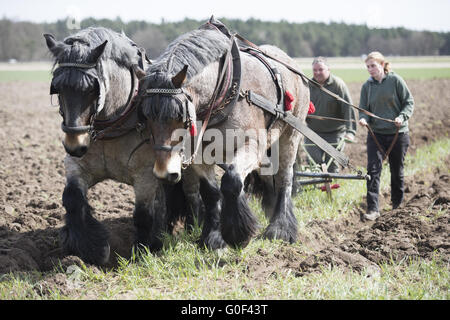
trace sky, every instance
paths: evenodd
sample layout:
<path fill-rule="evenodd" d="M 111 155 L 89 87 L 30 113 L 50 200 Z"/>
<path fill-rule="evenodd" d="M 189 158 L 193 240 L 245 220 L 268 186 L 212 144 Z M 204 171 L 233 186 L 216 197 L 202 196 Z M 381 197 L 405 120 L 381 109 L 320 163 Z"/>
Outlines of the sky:
<path fill-rule="evenodd" d="M 372 28 L 381 28 L 402 27 L 414 30 L 424 30 L 444 32 L 450 32 L 450 0 L 379 0 L 373 1 L 351 0 L 207 0 L 124 0 L 120 1 L 106 0 L 62 0 L 58 1 L 46 0 L 35 1 L 31 0 L 0 0 L 0 18 L 8 18 L 16 21 L 53 22 L 57 20 L 72 17 L 69 23 L 74 23 L 87 17 L 114 19 L 119 16 L 125 22 L 132 20 L 144 20 L 148 22 L 159 23 L 163 20 L 167 22 L 179 21 L 188 18 L 204 21 L 213 15 L 217 18 L 244 19 L 254 18 L 266 21 L 284 21 L 299 23 L 314 21 L 327 23 L 334 22 L 343 22 L 349 24 L 366 24 Z"/>

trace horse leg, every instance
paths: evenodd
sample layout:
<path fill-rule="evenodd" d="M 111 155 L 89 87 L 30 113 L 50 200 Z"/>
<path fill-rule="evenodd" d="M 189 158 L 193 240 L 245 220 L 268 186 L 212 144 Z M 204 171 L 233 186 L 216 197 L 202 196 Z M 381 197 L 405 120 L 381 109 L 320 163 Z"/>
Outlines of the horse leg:
<path fill-rule="evenodd" d="M 232 247 L 245 247 L 249 242 L 251 238 L 257 231 L 259 226 L 256 218 L 249 207 L 243 188 L 245 177 L 253 170 L 257 167 L 258 159 L 255 146 L 250 143 L 237 150 L 236 154 L 232 162 L 224 174 L 221 181 L 221 190 L 223 197 L 223 205 L 220 217 L 222 236 L 226 243 Z"/>
<path fill-rule="evenodd" d="M 60 232 L 60 237 L 63 248 L 69 254 L 73 254 L 82 258 L 85 262 L 100 265 L 104 264 L 109 260 L 110 252 L 110 247 L 108 243 L 108 231 L 103 225 L 92 216 L 91 209 L 86 197 L 88 186 L 85 182 L 78 178 L 69 177 L 62 196 L 63 205 L 66 210 L 65 221 L 65 225 Z"/>
<path fill-rule="evenodd" d="M 194 224 L 191 221 L 193 220 L 189 213 L 187 201 L 183 189 L 183 180 L 174 185 L 168 184 L 164 184 L 163 186 L 165 194 L 167 213 L 167 231 L 169 234 L 173 233 L 174 228 L 181 219 L 185 219 L 185 225 L 189 220 L 190 225 Z"/>
<path fill-rule="evenodd" d="M 134 184 L 135 194 L 135 208 L 133 214 L 134 225 L 136 230 L 136 234 L 134 247 L 138 249 L 145 247 L 154 252 L 159 250 L 163 247 L 162 237 L 164 232 L 167 231 L 167 213 L 165 192 L 162 185 L 154 181 L 143 181 L 141 180 Z"/>
<path fill-rule="evenodd" d="M 200 183 L 200 187 L 199 190 L 205 209 L 203 220 L 202 233 L 198 244 L 212 250 L 225 247 L 226 245 L 222 237 L 220 230 L 221 194 L 216 182 L 215 175 L 214 166 L 204 165 L 195 165 L 194 168 Z"/>
<path fill-rule="evenodd" d="M 297 151 L 298 142 L 300 138 L 297 132 L 293 132 L 291 127 L 280 137 L 279 162 L 279 168 L 274 177 L 274 192 L 276 200 L 274 208 L 272 212 L 266 211 L 266 216 L 270 217 L 270 222 L 263 235 L 267 239 L 280 239 L 292 243 L 296 242 L 297 236 L 297 221 L 293 211 L 293 206 L 291 197 L 293 178 L 293 165 Z"/>
<path fill-rule="evenodd" d="M 277 201 L 277 196 L 275 188 L 275 181 L 274 176 L 270 175 L 260 175 L 259 177 L 262 189 L 262 200 L 261 204 L 263 209 L 266 214 L 268 213 L 272 214 L 274 212 Z M 267 217 L 270 219 L 271 215 Z"/>
<path fill-rule="evenodd" d="M 188 231 L 194 228 L 196 221 L 200 225 L 204 222 L 205 216 L 205 208 L 202 202 L 201 194 L 199 194 L 200 188 L 200 178 L 192 167 L 188 167 L 183 173 L 182 182 L 183 191 L 186 203 L 185 223 L 185 227 Z"/>

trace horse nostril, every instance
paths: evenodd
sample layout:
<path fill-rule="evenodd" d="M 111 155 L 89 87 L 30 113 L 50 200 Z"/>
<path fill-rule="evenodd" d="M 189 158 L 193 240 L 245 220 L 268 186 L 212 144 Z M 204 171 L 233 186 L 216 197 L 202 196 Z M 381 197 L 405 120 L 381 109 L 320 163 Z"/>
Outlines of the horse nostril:
<path fill-rule="evenodd" d="M 168 173 L 167 179 L 168 181 L 173 183 L 178 182 L 180 178 L 180 174 L 178 173 L 170 173 L 169 175 Z"/>
<path fill-rule="evenodd" d="M 74 157 L 76 157 L 80 158 L 85 155 L 88 150 L 88 147 L 86 146 L 79 147 L 74 150 L 68 148 L 64 145 L 65 148 L 67 153 Z"/>
<path fill-rule="evenodd" d="M 83 146 L 79 148 L 80 154 L 84 155 L 87 151 L 88 149 L 88 147 L 87 146 Z"/>

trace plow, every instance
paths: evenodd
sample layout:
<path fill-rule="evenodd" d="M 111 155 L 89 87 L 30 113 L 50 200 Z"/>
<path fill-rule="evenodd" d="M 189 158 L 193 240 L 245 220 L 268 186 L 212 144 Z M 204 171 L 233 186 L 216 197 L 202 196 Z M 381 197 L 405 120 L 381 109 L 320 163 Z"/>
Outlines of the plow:
<path fill-rule="evenodd" d="M 332 190 L 340 187 L 339 183 L 333 183 L 333 181 L 342 179 L 347 180 L 361 180 L 368 181 L 370 180 L 370 176 L 359 171 L 355 174 L 345 174 L 328 172 L 328 168 L 336 160 L 332 157 L 326 162 L 320 164 L 316 163 L 306 149 L 307 146 L 316 146 L 316 144 L 301 144 L 301 148 L 306 153 L 308 165 L 300 165 L 300 167 L 294 166 L 294 192 L 297 193 L 305 186 L 320 185 L 318 188 L 327 193 L 328 199 L 332 201 Z M 337 149 L 337 151 L 341 151 L 345 145 L 345 140 L 343 137 L 337 144 L 329 144 Z"/>

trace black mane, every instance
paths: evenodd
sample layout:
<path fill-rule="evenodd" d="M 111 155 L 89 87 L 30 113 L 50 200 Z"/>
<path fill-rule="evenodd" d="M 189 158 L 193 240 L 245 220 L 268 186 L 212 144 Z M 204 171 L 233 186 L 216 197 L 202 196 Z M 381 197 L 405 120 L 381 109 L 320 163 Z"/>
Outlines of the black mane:
<path fill-rule="evenodd" d="M 91 50 L 102 44 L 106 39 L 108 42 L 104 51 L 99 60 L 100 61 L 114 60 L 118 65 L 129 68 L 138 62 L 138 58 L 136 46 L 128 37 L 103 27 L 90 27 L 70 36 L 66 37 L 63 41 L 58 43 L 56 47 L 53 51 L 57 53 L 54 59 L 55 66 L 59 63 L 95 63 L 95 61 L 89 61 L 89 54 Z M 71 68 L 64 67 L 62 68 L 56 68 L 53 73 L 52 85 L 55 89 L 64 86 L 69 86 L 79 90 L 88 90 L 92 89 L 96 79 L 98 77 L 96 68 L 89 69 Z"/>
<path fill-rule="evenodd" d="M 171 78 L 184 68 L 188 64 L 187 77 L 186 83 L 210 64 L 219 60 L 230 46 L 230 40 L 221 32 L 215 29 L 205 27 L 201 27 L 180 36 L 171 43 L 168 47 L 153 63 L 146 72 L 147 76 L 144 85 L 145 88 L 173 88 Z M 169 119 L 176 119 L 183 117 L 183 109 L 180 103 L 173 103 L 174 99 L 169 96 L 159 95 L 155 95 L 143 100 L 142 106 L 144 115 L 158 121 L 165 121 Z"/>

